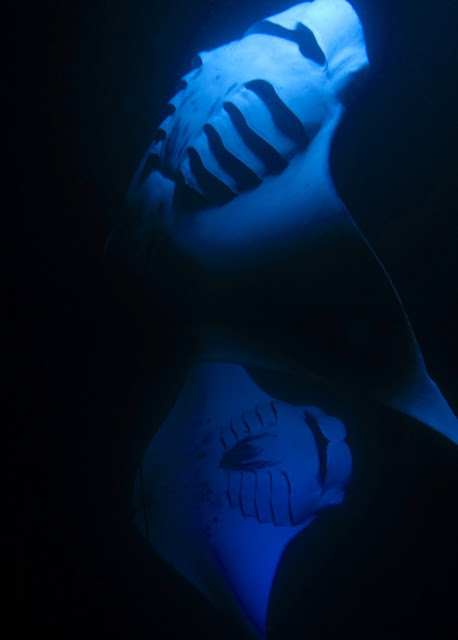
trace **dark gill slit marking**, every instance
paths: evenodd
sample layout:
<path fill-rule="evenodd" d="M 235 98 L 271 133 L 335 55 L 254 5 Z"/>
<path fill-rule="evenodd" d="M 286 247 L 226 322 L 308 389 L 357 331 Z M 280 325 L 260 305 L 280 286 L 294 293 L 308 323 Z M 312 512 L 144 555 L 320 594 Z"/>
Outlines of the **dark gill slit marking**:
<path fill-rule="evenodd" d="M 303 56 L 314 61 L 321 66 L 325 65 L 326 59 L 324 53 L 318 44 L 312 31 L 301 23 L 297 23 L 295 29 L 291 30 L 266 20 L 259 23 L 249 30 L 249 33 L 255 33 L 276 36 L 297 43 L 300 51 Z"/>
<path fill-rule="evenodd" d="M 201 67 L 203 63 L 202 64 L 202 59 L 200 55 L 198 54 L 197 54 L 192 58 L 191 63 L 191 71 L 195 70 Z"/>
<path fill-rule="evenodd" d="M 278 414 L 275 405 L 273 401 L 271 401 L 271 407 L 273 411 L 275 417 L 275 421 L 277 421 L 278 417 Z"/>
<path fill-rule="evenodd" d="M 176 95 L 188 87 L 188 83 L 187 82 L 184 78 L 180 78 L 176 86 L 176 90 L 174 93 L 174 95 Z"/>
<path fill-rule="evenodd" d="M 156 130 L 153 137 L 153 143 L 157 143 L 166 139 L 167 135 L 166 131 L 164 129 L 159 126 Z"/>
<path fill-rule="evenodd" d="M 247 516 L 244 510 L 242 497 L 243 479 L 244 474 L 240 471 L 240 478 L 239 497 L 239 504 L 241 512 L 243 516 L 243 517 L 247 517 Z"/>
<path fill-rule="evenodd" d="M 230 429 L 234 435 L 234 436 L 238 442 L 239 439 L 235 430 L 232 424 L 231 422 Z"/>
<path fill-rule="evenodd" d="M 262 181 L 257 174 L 234 155 L 225 147 L 221 137 L 215 128 L 211 125 L 205 123 L 204 128 L 204 132 L 208 140 L 209 147 L 221 168 L 235 180 L 238 191 L 245 191 L 250 190 L 260 185 Z"/>
<path fill-rule="evenodd" d="M 227 472 L 226 475 L 227 482 L 226 485 L 226 492 L 229 503 L 231 508 L 232 508 L 233 510 L 234 506 L 231 499 L 229 487 L 230 479 L 230 472 Z"/>
<path fill-rule="evenodd" d="M 206 168 L 197 150 L 192 147 L 188 147 L 187 151 L 190 168 L 198 185 L 209 200 L 217 204 L 222 205 L 227 203 L 234 199 L 236 195 L 231 188 L 219 179 L 210 171 Z"/>
<path fill-rule="evenodd" d="M 278 129 L 286 136 L 296 143 L 301 148 L 305 148 L 309 140 L 304 128 L 300 120 L 288 107 L 281 99 L 276 92 L 274 87 L 267 81 L 260 79 L 256 79 L 245 83 L 245 87 L 257 95 L 264 103 L 269 110 L 273 120 Z"/>
<path fill-rule="evenodd" d="M 251 435 L 251 432 L 248 421 L 246 419 L 244 414 L 242 414 L 242 418 L 244 425 L 245 423 L 246 429 L 249 435 Z"/>
<path fill-rule="evenodd" d="M 266 172 L 270 174 L 277 174 L 282 172 L 288 164 L 275 148 L 250 128 L 243 114 L 240 109 L 230 102 L 224 102 L 223 107 L 230 119 L 236 130 L 246 145 L 264 164 L 266 168 Z"/>
<path fill-rule="evenodd" d="M 224 439 L 223 434 L 223 429 L 221 426 L 220 435 L 220 439 L 222 444 L 225 449 L 227 449 L 227 445 Z"/>
<path fill-rule="evenodd" d="M 270 478 L 270 508 L 272 520 L 273 524 L 276 525 L 276 521 L 273 507 L 273 503 L 272 499 L 273 495 L 273 480 L 271 472 L 267 472 Z"/>
<path fill-rule="evenodd" d="M 261 523 L 258 507 L 257 502 L 258 479 L 258 475 L 256 471 L 254 471 L 255 477 L 255 483 L 254 502 L 256 516 L 258 523 Z"/>
<path fill-rule="evenodd" d="M 315 417 L 307 411 L 304 411 L 305 420 L 313 435 L 317 447 L 320 469 L 320 478 L 322 486 L 324 486 L 327 473 L 327 448 L 329 441 L 320 429 L 319 424 Z"/>
<path fill-rule="evenodd" d="M 291 502 L 291 484 L 288 476 L 286 472 L 282 472 L 282 474 L 285 478 L 287 483 L 288 489 L 288 508 L 290 520 L 291 525 L 294 526 L 294 522 L 293 518 Z"/>
<path fill-rule="evenodd" d="M 255 412 L 261 424 L 261 428 L 264 429 L 264 424 L 262 418 L 262 417 L 259 411 L 259 407 L 257 406 L 256 405 Z"/>

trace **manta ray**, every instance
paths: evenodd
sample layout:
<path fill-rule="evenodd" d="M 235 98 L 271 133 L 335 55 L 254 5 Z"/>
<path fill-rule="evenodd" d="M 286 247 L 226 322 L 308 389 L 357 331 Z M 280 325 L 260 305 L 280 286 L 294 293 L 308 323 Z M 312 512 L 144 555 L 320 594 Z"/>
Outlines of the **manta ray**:
<path fill-rule="evenodd" d="M 131 183 L 128 194 L 129 215 L 110 236 L 107 250 L 120 256 L 148 282 L 166 276 L 152 269 L 151 253 L 159 237 L 194 275 L 194 289 L 175 293 L 198 301 L 193 309 L 204 338 L 171 413 L 151 440 L 140 463 L 134 491 L 135 523 L 159 553 L 215 603 L 238 612 L 255 635 L 265 635 L 268 602 L 277 567 L 288 543 L 315 520 L 320 510 L 343 502 L 352 471 L 352 454 L 346 440 L 347 425 L 315 404 L 289 403 L 272 389 L 268 390 L 249 372 L 261 368 L 325 388 L 329 394 L 337 393 L 387 406 L 433 429 L 458 444 L 458 420 L 428 373 L 418 344 L 393 282 L 338 194 L 330 169 L 331 144 L 353 93 L 370 70 L 363 26 L 347 0 L 312 0 L 255 23 L 240 39 L 197 55 L 189 73 L 184 76 Z"/>

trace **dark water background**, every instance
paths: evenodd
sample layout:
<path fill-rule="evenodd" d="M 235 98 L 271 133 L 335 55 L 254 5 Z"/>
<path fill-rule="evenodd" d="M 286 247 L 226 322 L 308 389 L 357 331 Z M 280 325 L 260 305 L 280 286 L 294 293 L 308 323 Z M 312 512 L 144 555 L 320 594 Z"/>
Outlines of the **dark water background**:
<path fill-rule="evenodd" d="M 7 606 L 14 625 L 6 637 L 35 637 L 40 629 L 49 637 L 225 637 L 214 611 L 143 543 L 128 524 L 128 484 L 142 437 L 133 430 L 135 408 L 147 379 L 151 377 L 158 396 L 158 420 L 165 414 L 181 379 L 187 332 L 186 318 L 176 316 L 159 301 L 147 302 L 136 281 L 103 262 L 104 237 L 120 213 L 128 181 L 147 146 L 169 97 L 194 54 L 237 37 L 256 19 L 293 5 L 282 0 L 242 2 L 198 0 L 68 2 L 8 5 L 3 101 L 12 109 L 4 118 L 5 240 L 4 382 L 7 470 L 5 521 L 11 524 L 4 542 Z M 410 318 L 430 373 L 457 414 L 458 410 L 458 250 L 458 135 L 457 44 L 458 2 L 442 0 L 354 0 L 364 25 L 372 64 L 371 82 L 338 133 L 333 155 L 333 172 L 341 195 L 394 280 Z M 343 526 L 329 516 L 308 544 L 298 545 L 286 558 L 273 599 L 272 622 L 278 637 L 337 638 L 344 632 L 366 638 L 456 637 L 458 499 L 458 451 L 434 435 L 390 416 L 385 437 L 374 427 L 373 454 L 377 462 L 360 514 L 355 506 Z"/>

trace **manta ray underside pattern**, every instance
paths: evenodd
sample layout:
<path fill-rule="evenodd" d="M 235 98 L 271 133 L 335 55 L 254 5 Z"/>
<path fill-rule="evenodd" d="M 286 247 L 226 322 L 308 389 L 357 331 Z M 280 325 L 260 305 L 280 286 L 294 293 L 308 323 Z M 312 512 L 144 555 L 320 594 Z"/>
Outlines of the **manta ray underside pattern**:
<path fill-rule="evenodd" d="M 224 360 L 258 364 L 274 361 L 292 372 L 309 374 L 331 388 L 363 394 L 423 422 L 458 443 L 458 422 L 440 392 L 427 374 L 421 352 L 393 284 L 336 192 L 329 169 L 330 145 L 344 109 L 343 98 L 369 66 L 362 27 L 356 13 L 346 0 L 313 0 L 256 23 L 242 39 L 197 56 L 196 68 L 184 77 L 181 90 L 169 103 L 171 113 L 159 127 L 157 136 L 140 165 L 129 190 L 130 218 L 110 235 L 109 250 L 122 255 L 135 270 L 150 279 L 157 279 L 157 274 L 148 272 L 152 237 L 165 236 L 179 255 L 186 258 L 204 274 L 198 286 L 209 286 L 204 303 L 208 321 L 244 335 L 238 350 L 215 349 Z M 275 291 L 275 274 L 297 259 L 305 276 L 287 300 L 283 281 Z M 250 276 L 254 271 L 270 284 L 263 301 L 262 317 L 250 305 Z M 278 316 L 283 331 L 271 331 L 263 318 Z M 247 304 L 245 319 L 233 315 L 240 296 Z M 295 336 L 290 349 L 282 336 Z M 285 281 L 293 281 L 296 274 L 285 271 Z M 288 306 L 300 296 L 300 306 Z"/>
<path fill-rule="evenodd" d="M 265 635 L 266 615 L 271 588 L 280 558 L 288 543 L 315 520 L 320 510 L 342 503 L 352 470 L 352 456 L 345 440 L 346 430 L 341 421 L 312 406 L 293 406 L 273 399 L 256 385 L 240 364 L 208 363 L 193 364 L 172 411 L 151 441 L 143 458 L 134 491 L 135 524 L 139 530 L 165 558 L 218 606 L 231 609 L 256 634 Z"/>
<path fill-rule="evenodd" d="M 237 610 L 257 634 L 264 635 L 270 590 L 281 555 L 289 541 L 312 522 L 322 508 L 341 502 L 351 474 L 351 457 L 342 423 L 315 407 L 286 405 L 262 390 L 245 371 L 250 367 L 266 367 L 316 382 L 328 391 L 384 404 L 421 422 L 458 444 L 458 422 L 434 382 L 428 376 L 420 349 L 392 282 L 337 193 L 329 168 L 331 143 L 351 93 L 369 67 L 362 24 L 347 0 L 312 0 L 254 24 L 242 38 L 196 57 L 193 68 L 184 78 L 132 182 L 128 194 L 129 218 L 111 234 L 107 250 L 121 257 L 149 282 L 163 276 L 151 269 L 152 238 L 163 239 L 198 275 L 187 298 L 199 297 L 198 317 L 204 325 L 218 327 L 206 341 L 170 415 L 150 442 L 135 485 L 136 523 L 156 549 L 212 601 Z M 186 297 L 184 287 L 176 295 Z"/>

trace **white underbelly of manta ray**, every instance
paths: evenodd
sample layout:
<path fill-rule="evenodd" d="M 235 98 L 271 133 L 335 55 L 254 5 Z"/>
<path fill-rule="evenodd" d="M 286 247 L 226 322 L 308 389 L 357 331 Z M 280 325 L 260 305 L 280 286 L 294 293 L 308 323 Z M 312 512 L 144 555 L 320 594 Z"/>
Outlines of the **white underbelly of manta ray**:
<path fill-rule="evenodd" d="M 330 146 L 350 93 L 369 64 L 362 25 L 347 0 L 312 0 L 254 24 L 241 39 L 197 56 L 193 70 L 184 77 L 179 92 L 170 100 L 168 111 L 129 188 L 130 220 L 110 241 L 114 252 L 121 247 L 131 264 L 149 280 L 158 276 L 149 272 L 148 253 L 152 236 L 166 237 L 174 251 L 197 267 L 204 281 L 212 284 L 207 323 L 217 325 L 216 339 L 209 340 L 191 369 L 174 408 L 147 448 L 135 486 L 136 524 L 157 550 L 212 600 L 236 609 L 258 634 L 263 635 L 271 585 L 286 543 L 312 522 L 321 508 L 341 502 L 351 474 L 351 457 L 342 423 L 314 407 L 293 407 L 270 396 L 252 381 L 243 367 L 258 365 L 316 379 L 331 392 L 356 393 L 413 417 L 458 443 L 458 421 L 427 373 L 418 344 L 391 281 L 336 192 L 329 168 Z M 300 302 L 288 300 L 289 281 L 273 295 L 274 280 L 289 261 L 300 259 L 305 275 L 300 284 Z M 261 312 L 250 306 L 250 285 L 243 276 L 262 273 L 272 285 Z M 247 317 L 257 317 L 255 326 L 232 311 L 238 300 L 233 291 L 243 291 Z M 267 317 L 279 317 L 275 332 L 265 329 Z"/>

